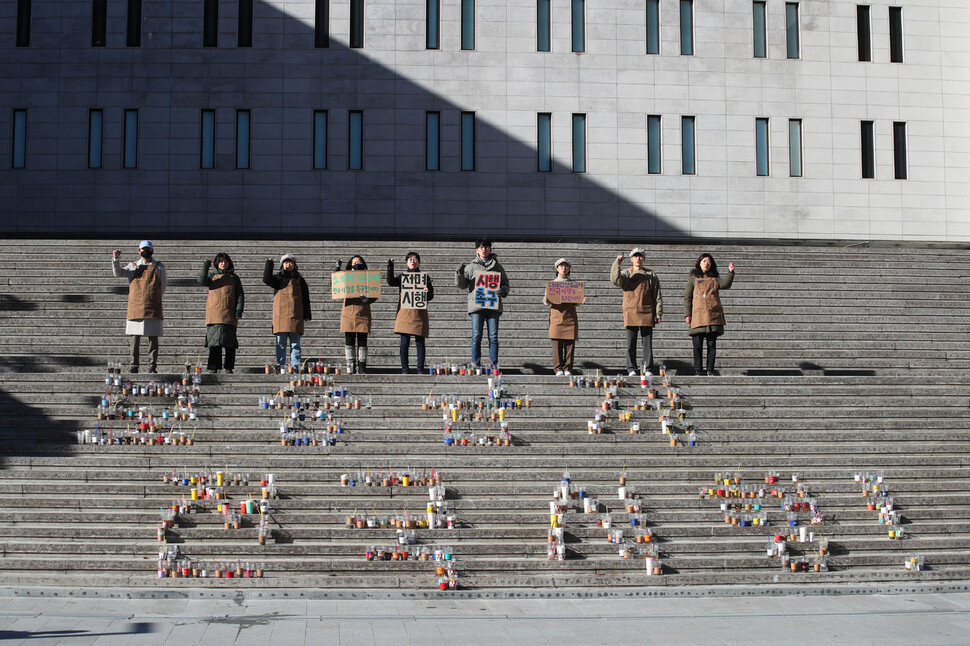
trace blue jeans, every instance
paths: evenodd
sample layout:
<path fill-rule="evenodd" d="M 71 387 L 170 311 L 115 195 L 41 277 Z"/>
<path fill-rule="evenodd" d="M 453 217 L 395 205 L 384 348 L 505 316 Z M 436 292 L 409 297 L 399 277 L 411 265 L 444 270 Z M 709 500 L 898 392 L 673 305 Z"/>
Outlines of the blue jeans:
<path fill-rule="evenodd" d="M 293 332 L 275 333 L 276 341 L 276 363 L 281 366 L 285 365 L 288 347 L 290 351 L 291 365 L 298 368 L 301 364 L 301 347 L 300 342 L 301 338 L 301 334 Z"/>
<path fill-rule="evenodd" d="M 481 359 L 481 343 L 484 325 L 487 320 L 489 344 L 489 357 L 493 366 L 498 366 L 498 351 L 499 347 L 498 336 L 500 314 L 493 310 L 480 310 L 469 314 L 472 326 L 471 356 L 473 364 L 480 365 Z"/>
<path fill-rule="evenodd" d="M 400 334 L 400 354 L 401 366 L 403 370 L 409 370 L 409 357 L 410 339 L 413 337 L 415 341 L 417 360 L 417 369 L 423 373 L 425 366 L 425 337 L 417 335 L 404 334 Z"/>

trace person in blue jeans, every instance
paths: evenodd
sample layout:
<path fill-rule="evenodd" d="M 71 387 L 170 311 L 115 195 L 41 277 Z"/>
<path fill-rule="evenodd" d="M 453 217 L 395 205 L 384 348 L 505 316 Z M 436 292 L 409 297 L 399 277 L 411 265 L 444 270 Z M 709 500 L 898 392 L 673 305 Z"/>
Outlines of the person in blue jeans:
<path fill-rule="evenodd" d="M 301 338 L 304 332 L 305 321 L 311 320 L 310 298 L 307 283 L 299 272 L 295 257 L 290 254 L 284 254 L 280 260 L 280 272 L 273 273 L 273 259 L 267 259 L 264 269 L 263 282 L 274 290 L 272 327 L 276 340 L 276 367 L 285 367 L 287 354 L 289 349 L 291 367 L 295 370 L 299 370 L 301 366 Z"/>
<path fill-rule="evenodd" d="M 492 250 L 492 241 L 487 238 L 479 238 L 476 242 L 476 257 L 472 262 L 460 265 L 456 272 L 456 286 L 469 292 L 467 310 L 472 324 L 471 358 L 475 368 L 481 365 L 481 341 L 484 326 L 487 322 L 489 344 L 489 356 L 492 369 L 498 371 L 498 343 L 499 320 L 503 310 L 503 303 L 509 292 L 509 282 L 507 274 Z"/>

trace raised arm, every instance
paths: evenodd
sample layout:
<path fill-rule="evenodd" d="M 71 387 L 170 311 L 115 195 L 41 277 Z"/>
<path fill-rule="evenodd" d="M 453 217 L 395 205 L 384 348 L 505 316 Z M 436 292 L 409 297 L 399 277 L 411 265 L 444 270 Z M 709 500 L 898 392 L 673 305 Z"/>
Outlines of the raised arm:
<path fill-rule="evenodd" d="M 201 271 L 198 280 L 198 284 L 201 286 L 207 286 L 211 285 L 211 279 L 209 275 L 209 271 L 211 263 L 209 259 L 203 260 Z"/>

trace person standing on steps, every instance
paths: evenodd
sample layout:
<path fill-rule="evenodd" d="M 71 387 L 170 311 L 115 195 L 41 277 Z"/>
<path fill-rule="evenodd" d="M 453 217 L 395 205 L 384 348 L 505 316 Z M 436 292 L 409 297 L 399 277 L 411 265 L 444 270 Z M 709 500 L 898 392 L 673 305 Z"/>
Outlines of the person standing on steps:
<path fill-rule="evenodd" d="M 276 339 L 276 364 L 278 368 L 285 366 L 288 352 L 290 356 L 290 366 L 295 370 L 301 370 L 301 339 L 305 329 L 305 322 L 311 320 L 311 306 L 308 286 L 298 269 L 295 257 L 287 252 L 280 257 L 280 272 L 273 273 L 273 259 L 267 259 L 264 268 L 263 283 L 274 289 L 272 329 Z"/>
<path fill-rule="evenodd" d="M 141 336 L 147 336 L 149 340 L 149 373 L 157 373 L 159 337 L 163 335 L 163 314 L 162 301 L 166 288 L 166 271 L 163 263 L 153 259 L 153 243 L 149 240 L 143 240 L 139 246 L 140 258 L 122 268 L 120 264 L 121 248 L 112 251 L 112 265 L 113 275 L 117 278 L 126 278 L 129 282 L 129 290 L 126 319 L 126 333 L 130 338 L 130 372 L 137 373 L 139 369 L 140 349 Z"/>
<path fill-rule="evenodd" d="M 456 271 L 456 287 L 468 291 L 467 308 L 472 327 L 471 354 L 472 363 L 477 369 L 481 363 L 481 343 L 483 328 L 487 323 L 489 343 L 489 356 L 493 371 L 498 371 L 499 329 L 499 320 L 503 310 L 503 303 L 509 292 L 509 282 L 506 272 L 492 251 L 492 242 L 488 237 L 482 237 L 475 241 L 476 257 L 472 262 L 459 265 Z M 497 281 L 490 276 L 479 276 L 483 274 L 495 274 L 499 274 Z"/>
<path fill-rule="evenodd" d="M 372 322 L 370 302 L 374 299 L 364 296 L 344 299 L 340 319 L 340 330 L 345 336 L 345 354 L 348 374 L 365 374 L 368 354 L 367 341 Z M 346 271 L 367 271 L 367 264 L 361 255 L 355 255 L 347 262 Z M 336 264 L 336 271 L 341 271 L 339 259 Z"/>
<path fill-rule="evenodd" d="M 729 263 L 727 276 L 720 277 L 716 263 L 710 253 L 703 253 L 699 257 L 689 275 L 684 295 L 685 322 L 687 323 L 693 346 L 693 362 L 695 375 L 715 375 L 716 339 L 724 333 L 725 318 L 719 296 L 719 291 L 729 289 L 733 283 L 735 267 L 733 262 Z M 702 369 L 702 345 L 706 342 L 707 351 L 706 372 Z"/>
<path fill-rule="evenodd" d="M 238 321 L 242 317 L 244 308 L 244 293 L 240 279 L 234 272 L 234 265 L 228 254 L 219 252 L 212 261 L 204 260 L 198 281 L 199 285 L 208 287 L 208 295 L 206 305 L 206 346 L 209 350 L 207 365 L 208 371 L 214 373 L 223 368 L 223 347 L 225 350 L 225 372 L 231 374 L 234 370 L 236 351 L 238 347 L 237 331 Z"/>
<path fill-rule="evenodd" d="M 544 295 L 542 303 L 550 307 L 549 326 L 549 335 L 552 342 L 553 352 L 553 366 L 556 376 L 571 376 L 573 367 L 575 343 L 578 338 L 578 328 L 577 305 L 573 303 L 563 303 L 557 304 L 551 303 Z M 570 264 L 566 258 L 560 258 L 555 264 L 557 274 L 554 281 L 570 281 Z M 584 297 L 583 303 L 587 302 Z"/>
<path fill-rule="evenodd" d="M 397 315 L 395 321 L 394 332 L 400 335 L 400 357 L 402 374 L 412 373 L 409 367 L 409 355 L 410 339 L 414 337 L 417 357 L 417 372 L 424 372 L 425 366 L 425 341 L 430 331 L 428 310 L 424 308 L 402 308 L 399 298 Z M 401 288 L 402 275 L 395 275 L 394 260 L 389 258 L 387 270 L 387 282 L 389 286 Z M 417 252 L 411 251 L 406 256 L 407 273 L 420 273 L 420 257 Z M 423 289 L 424 298 L 426 303 L 434 299 L 434 290 L 430 276 L 426 276 L 426 283 Z"/>
<path fill-rule="evenodd" d="M 636 357 L 638 336 L 642 338 L 644 349 L 644 371 L 653 370 L 652 332 L 653 327 L 661 323 L 662 313 L 662 298 L 659 280 L 654 272 L 643 267 L 645 255 L 643 248 L 638 247 L 631 250 L 629 256 L 633 267 L 621 271 L 622 254 L 617 256 L 612 266 L 610 276 L 611 282 L 623 291 L 623 317 L 627 335 L 627 363 L 626 368 L 629 376 L 637 376 L 637 364 Z"/>

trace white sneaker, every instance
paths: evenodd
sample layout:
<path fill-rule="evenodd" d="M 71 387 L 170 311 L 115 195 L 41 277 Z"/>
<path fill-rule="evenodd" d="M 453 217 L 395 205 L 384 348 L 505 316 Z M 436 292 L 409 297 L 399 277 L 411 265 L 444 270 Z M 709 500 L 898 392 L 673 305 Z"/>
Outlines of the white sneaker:
<path fill-rule="evenodd" d="M 568 370 L 567 370 L 563 372 L 563 375 L 568 377 L 572 376 L 572 372 Z"/>
<path fill-rule="evenodd" d="M 629 370 L 628 372 L 628 376 L 632 377 L 636 377 L 637 376 L 637 372 L 634 370 Z"/>
<path fill-rule="evenodd" d="M 559 370 L 558 369 L 555 373 L 555 376 L 562 376 L 564 375 L 563 371 Z"/>

